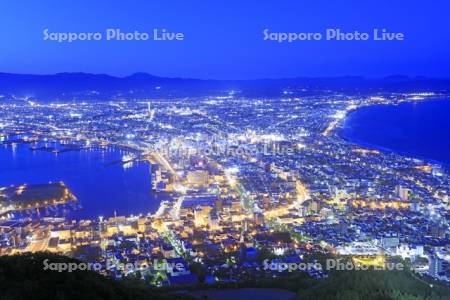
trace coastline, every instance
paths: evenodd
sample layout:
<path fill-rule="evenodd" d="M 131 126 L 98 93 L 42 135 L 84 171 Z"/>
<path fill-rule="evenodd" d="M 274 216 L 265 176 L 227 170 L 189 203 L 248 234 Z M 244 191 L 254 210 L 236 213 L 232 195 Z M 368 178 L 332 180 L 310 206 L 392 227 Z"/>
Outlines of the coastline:
<path fill-rule="evenodd" d="M 387 106 L 395 107 L 404 104 L 410 104 L 417 103 L 417 100 L 411 99 L 397 103 L 380 103 L 368 105 L 363 105 L 349 111 L 336 128 L 334 135 L 345 142 L 349 144 L 370 149 L 379 151 L 389 155 L 398 155 L 407 158 L 420 160 L 427 163 L 442 166 L 450 169 L 450 163 L 443 161 L 427 157 L 416 153 L 394 149 L 390 147 L 382 146 L 375 143 L 367 142 L 350 134 L 349 131 L 355 130 L 349 124 L 353 115 L 358 113 L 361 109 L 365 108 Z M 450 98 L 443 98 L 431 97 L 422 100 L 418 103 L 422 104 L 433 101 L 434 102 L 440 102 L 445 101 L 450 102 Z"/>
<path fill-rule="evenodd" d="M 8 153 L 3 159 L 14 155 L 26 159 L 22 159 L 33 171 L 23 173 L 20 169 L 23 165 L 18 166 L 12 161 L 3 166 L 13 172 L 7 181 L 3 180 L 2 186 L 26 184 L 39 184 L 62 180 L 70 187 L 79 200 L 77 209 L 69 212 L 55 211 L 58 216 L 63 216 L 69 220 L 96 220 L 98 216 L 113 217 L 115 209 L 120 216 L 129 216 L 143 214 L 154 214 L 158 209 L 167 196 L 161 193 L 155 194 L 151 192 L 150 175 L 147 171 L 147 164 L 137 161 L 132 168 L 127 168 L 122 165 L 121 159 L 125 153 L 130 153 L 130 149 L 113 146 L 109 148 L 93 146 L 87 149 L 82 149 L 75 151 L 66 151 L 60 154 L 50 151 L 32 150 L 28 144 L 19 144 L 14 150 L 8 145 L 0 148 L 3 154 Z M 90 177 L 85 175 L 93 171 L 101 177 L 93 183 Z M 114 186 L 124 187 L 124 191 L 118 194 Z M 133 209 L 125 210 L 127 203 L 133 203 Z M 113 209 L 107 208 L 114 203 L 118 205 Z M 58 141 L 46 142 L 52 145 Z M 16 174 L 15 169 L 19 170 L 20 174 Z M 37 169 L 39 176 L 34 176 Z M 134 210 L 134 208 L 144 208 L 141 210 Z M 67 175 L 62 178 L 62 174 Z"/>

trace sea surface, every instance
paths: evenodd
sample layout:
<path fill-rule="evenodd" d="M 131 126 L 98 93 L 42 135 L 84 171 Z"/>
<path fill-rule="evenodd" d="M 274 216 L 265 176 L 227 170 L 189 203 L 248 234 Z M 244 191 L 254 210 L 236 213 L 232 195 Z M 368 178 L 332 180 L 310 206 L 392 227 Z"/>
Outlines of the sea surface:
<path fill-rule="evenodd" d="M 450 99 L 437 99 L 433 100 L 424 100 L 411 102 L 407 102 L 397 105 L 378 105 L 363 107 L 349 114 L 340 132 L 341 137 L 353 143 L 382 150 L 391 151 L 407 156 L 440 163 L 444 165 L 450 165 Z"/>
<path fill-rule="evenodd" d="M 19 144 L 15 146 L 0 146 L 0 186 L 4 186 L 24 184 L 39 184 L 51 182 L 63 181 L 78 199 L 82 209 L 71 211 L 68 216 L 71 219 L 81 219 L 113 216 L 115 212 L 119 215 L 126 215 L 155 212 L 159 206 L 160 201 L 151 193 L 151 183 L 150 164 L 145 162 L 139 162 L 125 168 L 120 161 L 125 152 L 115 148 L 93 148 L 86 150 L 79 150 L 57 153 L 30 150 L 32 144 Z M 54 143 L 38 145 L 54 147 Z"/>

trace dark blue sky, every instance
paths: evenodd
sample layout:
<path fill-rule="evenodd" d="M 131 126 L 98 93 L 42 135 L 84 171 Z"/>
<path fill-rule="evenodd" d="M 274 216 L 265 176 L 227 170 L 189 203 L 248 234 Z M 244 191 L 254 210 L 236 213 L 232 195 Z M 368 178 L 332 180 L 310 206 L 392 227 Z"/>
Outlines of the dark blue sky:
<path fill-rule="evenodd" d="M 372 0 L 344 1 L 303 0 L 253 1 L 249 0 L 207 1 L 196 0 L 88 1 L 61 0 L 55 1 L 10 1 L 0 2 L 0 72 L 28 73 L 85 72 L 127 75 L 136 72 L 146 72 L 162 76 L 229 79 L 261 78 L 272 77 L 360 75 L 370 77 L 377 77 L 395 74 L 418 75 L 450 78 L 450 17 L 450 1 L 441 0 L 429 1 Z M 100 41 L 60 43 L 43 40 L 43 31 L 46 27 L 53 32 L 104 32 L 106 28 L 119 28 L 125 31 L 151 31 L 155 28 L 164 28 L 170 31 L 183 32 L 186 40 L 177 42 L 137 41 Z M 272 32 L 323 32 L 328 28 L 340 28 L 344 31 L 372 31 L 374 27 L 405 33 L 405 41 L 306 41 L 282 44 L 272 41 L 264 41 L 262 31 L 267 28 Z"/>

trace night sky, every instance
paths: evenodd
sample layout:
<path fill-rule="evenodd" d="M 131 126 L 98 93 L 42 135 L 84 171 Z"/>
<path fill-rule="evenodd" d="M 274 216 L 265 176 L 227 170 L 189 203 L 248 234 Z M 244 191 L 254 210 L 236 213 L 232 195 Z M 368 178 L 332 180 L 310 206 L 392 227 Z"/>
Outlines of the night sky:
<path fill-rule="evenodd" d="M 413 76 L 422 75 L 431 77 L 450 78 L 450 34 L 449 1 L 381 0 L 352 1 L 289 0 L 267 1 L 204 1 L 198 0 L 86 1 L 60 0 L 56 1 L 1 1 L 0 6 L 0 72 L 40 74 L 63 72 L 79 72 L 102 73 L 124 76 L 137 72 L 145 72 L 160 76 L 225 79 L 273 78 L 303 76 L 329 76 L 360 75 L 368 77 L 380 77 L 399 74 Z M 264 40 L 263 30 L 268 28 L 270 32 L 324 32 L 329 28 L 339 28 L 344 32 L 358 31 L 372 33 L 375 28 L 404 33 L 405 41 L 297 41 L 290 43 Z M 51 32 L 100 32 L 104 35 L 106 28 L 120 28 L 123 32 L 138 31 L 152 33 L 155 28 L 184 34 L 184 41 L 79 41 L 60 43 L 43 39 L 43 30 L 47 28 Z"/>

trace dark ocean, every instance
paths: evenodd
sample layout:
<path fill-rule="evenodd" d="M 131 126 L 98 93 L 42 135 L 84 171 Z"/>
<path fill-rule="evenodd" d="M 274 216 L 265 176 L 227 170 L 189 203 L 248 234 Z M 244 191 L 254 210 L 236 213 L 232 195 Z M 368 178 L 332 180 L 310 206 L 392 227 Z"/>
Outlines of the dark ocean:
<path fill-rule="evenodd" d="M 432 100 L 409 102 L 398 105 L 378 105 L 361 108 L 353 112 L 348 116 L 340 133 L 341 136 L 350 142 L 383 150 L 392 151 L 408 156 L 450 165 L 450 99 L 437 99 Z"/>

